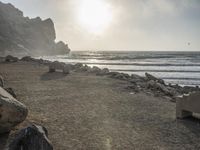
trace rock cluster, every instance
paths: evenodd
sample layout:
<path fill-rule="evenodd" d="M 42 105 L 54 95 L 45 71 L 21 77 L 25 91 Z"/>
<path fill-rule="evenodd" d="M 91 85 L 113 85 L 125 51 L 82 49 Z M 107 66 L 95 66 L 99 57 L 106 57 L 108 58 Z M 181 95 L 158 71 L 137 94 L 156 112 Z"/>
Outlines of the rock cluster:
<path fill-rule="evenodd" d="M 56 35 L 53 21 L 50 19 L 43 20 L 39 17 L 31 19 L 23 16 L 23 12 L 14 7 L 12 4 L 5 4 L 1 2 L 0 3 L 0 55 L 3 56 L 10 54 L 18 56 L 31 55 L 59 55 L 68 53 L 71 50 L 67 47 L 69 46 L 62 41 L 55 43 Z"/>
<path fill-rule="evenodd" d="M 29 57 L 25 57 L 20 60 L 22 61 L 31 61 L 51 66 L 51 64 L 56 63 L 58 67 L 59 66 L 66 66 L 68 74 L 71 71 L 77 72 L 81 72 L 90 73 L 99 76 L 108 76 L 108 77 L 126 81 L 128 82 L 128 86 L 127 87 L 128 89 L 134 92 L 141 92 L 152 93 L 156 96 L 166 96 L 173 99 L 177 97 L 178 95 L 182 95 L 186 93 L 189 93 L 193 91 L 200 91 L 200 87 L 186 87 L 188 86 L 183 87 L 176 85 L 166 84 L 163 80 L 156 77 L 148 73 L 145 73 L 145 77 L 133 74 L 131 75 L 125 73 L 115 72 L 110 72 L 108 68 L 105 68 L 101 69 L 95 66 L 91 67 L 90 66 L 79 63 L 73 65 L 71 64 L 67 64 L 60 62 L 52 62 L 40 59 L 36 59 Z"/>
<path fill-rule="evenodd" d="M 17 100 L 16 99 L 16 95 L 12 88 L 5 88 L 4 85 L 3 78 L 4 77 L 0 76 L 0 135 L 9 132 L 16 126 L 25 120 L 27 116 L 28 112 L 28 110 L 26 106 Z M 12 140 L 7 140 L 10 142 L 6 144 L 9 145 L 9 150 L 22 150 L 20 149 L 29 150 L 53 150 L 53 147 L 51 143 L 48 139 L 48 134 L 46 128 L 36 125 L 31 125 L 23 129 L 19 130 L 17 134 L 15 133 L 14 138 L 13 136 Z M 11 58 L 13 57 L 8 57 Z"/>

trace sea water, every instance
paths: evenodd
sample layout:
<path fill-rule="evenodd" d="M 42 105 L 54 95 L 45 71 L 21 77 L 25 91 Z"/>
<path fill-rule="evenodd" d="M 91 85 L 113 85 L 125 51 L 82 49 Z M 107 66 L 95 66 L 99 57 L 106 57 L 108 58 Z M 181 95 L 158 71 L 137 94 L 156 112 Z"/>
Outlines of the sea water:
<path fill-rule="evenodd" d="M 200 52 L 165 52 L 131 51 L 78 51 L 74 51 L 67 55 L 51 56 L 45 56 L 41 58 L 53 61 L 59 61 L 73 64 L 77 63 L 81 63 L 86 64 L 90 66 L 97 66 L 101 68 L 107 68 L 111 70 L 111 71 L 122 72 L 130 74 L 137 74 L 143 76 L 147 72 L 157 77 L 164 79 L 167 83 L 178 84 L 183 86 L 187 85 L 192 86 L 200 86 Z"/>

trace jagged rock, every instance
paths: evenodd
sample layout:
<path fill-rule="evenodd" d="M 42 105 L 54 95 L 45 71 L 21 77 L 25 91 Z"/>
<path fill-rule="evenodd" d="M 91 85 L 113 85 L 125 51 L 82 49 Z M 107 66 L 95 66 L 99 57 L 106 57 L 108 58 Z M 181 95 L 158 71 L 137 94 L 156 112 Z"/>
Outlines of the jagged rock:
<path fill-rule="evenodd" d="M 45 127 L 40 126 L 36 125 L 32 125 L 19 131 L 9 145 L 9 150 L 53 150 L 53 147 L 51 143 L 48 138 L 48 133 Z"/>
<path fill-rule="evenodd" d="M 0 76 L 0 87 L 4 87 L 4 80 L 2 76 Z"/>
<path fill-rule="evenodd" d="M 145 73 L 145 75 L 148 81 L 153 80 L 153 81 L 157 81 L 158 83 L 165 84 L 164 80 L 157 78 L 154 76 L 148 73 Z"/>
<path fill-rule="evenodd" d="M 168 96 L 171 96 L 172 97 L 176 95 L 175 91 L 172 89 L 166 88 L 168 87 L 164 85 L 153 80 L 151 80 L 147 82 L 147 88 L 154 90 L 158 90 L 156 91 L 161 92 Z"/>
<path fill-rule="evenodd" d="M 5 57 L 5 61 L 8 62 L 17 62 L 19 59 L 16 57 L 9 55 Z"/>
<path fill-rule="evenodd" d="M 62 42 L 55 43 L 56 35 L 53 21 L 49 18 L 45 20 L 43 20 L 39 17 L 37 17 L 32 19 L 23 16 L 23 12 L 14 7 L 12 4 L 5 4 L 1 2 L 0 3 L 0 54 L 1 56 L 5 56 L 10 54 L 18 56 L 31 55 L 59 55 L 68 53 L 70 50 L 66 44 L 63 45 L 63 42 Z"/>
<path fill-rule="evenodd" d="M 13 89 L 11 88 L 5 88 L 5 90 L 15 98 L 17 98 L 17 97 Z"/>
<path fill-rule="evenodd" d="M 25 120 L 25 119 L 27 115 L 28 111 L 25 105 L 18 101 L 5 90 L 4 89 L 0 87 L 0 133 L 3 133 L 8 132 L 14 127 L 18 124 Z"/>

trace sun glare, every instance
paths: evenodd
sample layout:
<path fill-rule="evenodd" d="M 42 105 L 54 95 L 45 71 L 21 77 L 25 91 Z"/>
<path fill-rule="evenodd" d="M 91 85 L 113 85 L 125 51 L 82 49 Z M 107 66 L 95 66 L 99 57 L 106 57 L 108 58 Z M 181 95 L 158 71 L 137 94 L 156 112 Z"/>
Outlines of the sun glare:
<path fill-rule="evenodd" d="M 112 20 L 112 11 L 109 5 L 110 4 L 108 4 L 102 0 L 82 0 L 79 6 L 80 6 L 79 11 L 78 18 L 81 25 L 89 31 L 93 33 L 98 34 L 102 33 L 110 24 Z"/>

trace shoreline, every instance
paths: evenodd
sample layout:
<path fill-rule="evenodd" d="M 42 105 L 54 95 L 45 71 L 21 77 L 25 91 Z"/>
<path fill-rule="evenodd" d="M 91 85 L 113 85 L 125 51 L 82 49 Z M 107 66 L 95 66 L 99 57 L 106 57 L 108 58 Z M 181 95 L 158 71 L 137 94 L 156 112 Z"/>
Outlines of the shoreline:
<path fill-rule="evenodd" d="M 93 68 L 79 64 L 66 66 L 71 67 L 69 75 L 61 72 L 48 73 L 49 69 L 48 67 L 51 62 L 44 60 L 27 57 L 16 62 L 0 62 L 0 74 L 4 77 L 6 86 L 13 88 L 19 101 L 24 103 L 29 108 L 29 115 L 25 121 L 14 130 L 18 130 L 27 124 L 31 123 L 35 123 L 43 125 L 49 130 L 49 138 L 56 150 L 73 149 L 108 149 L 109 146 L 113 149 L 131 149 L 135 148 L 140 149 L 194 149 L 199 147 L 200 134 L 199 122 L 192 119 L 186 120 L 175 120 L 175 105 L 173 97 L 179 94 L 193 90 L 195 88 L 183 88 L 179 86 L 167 85 L 161 80 L 148 75 L 144 78 L 136 75 L 129 76 L 129 75 L 100 69 L 96 67 Z M 177 93 L 172 93 L 175 88 Z M 193 142 L 187 141 L 192 138 Z"/>

